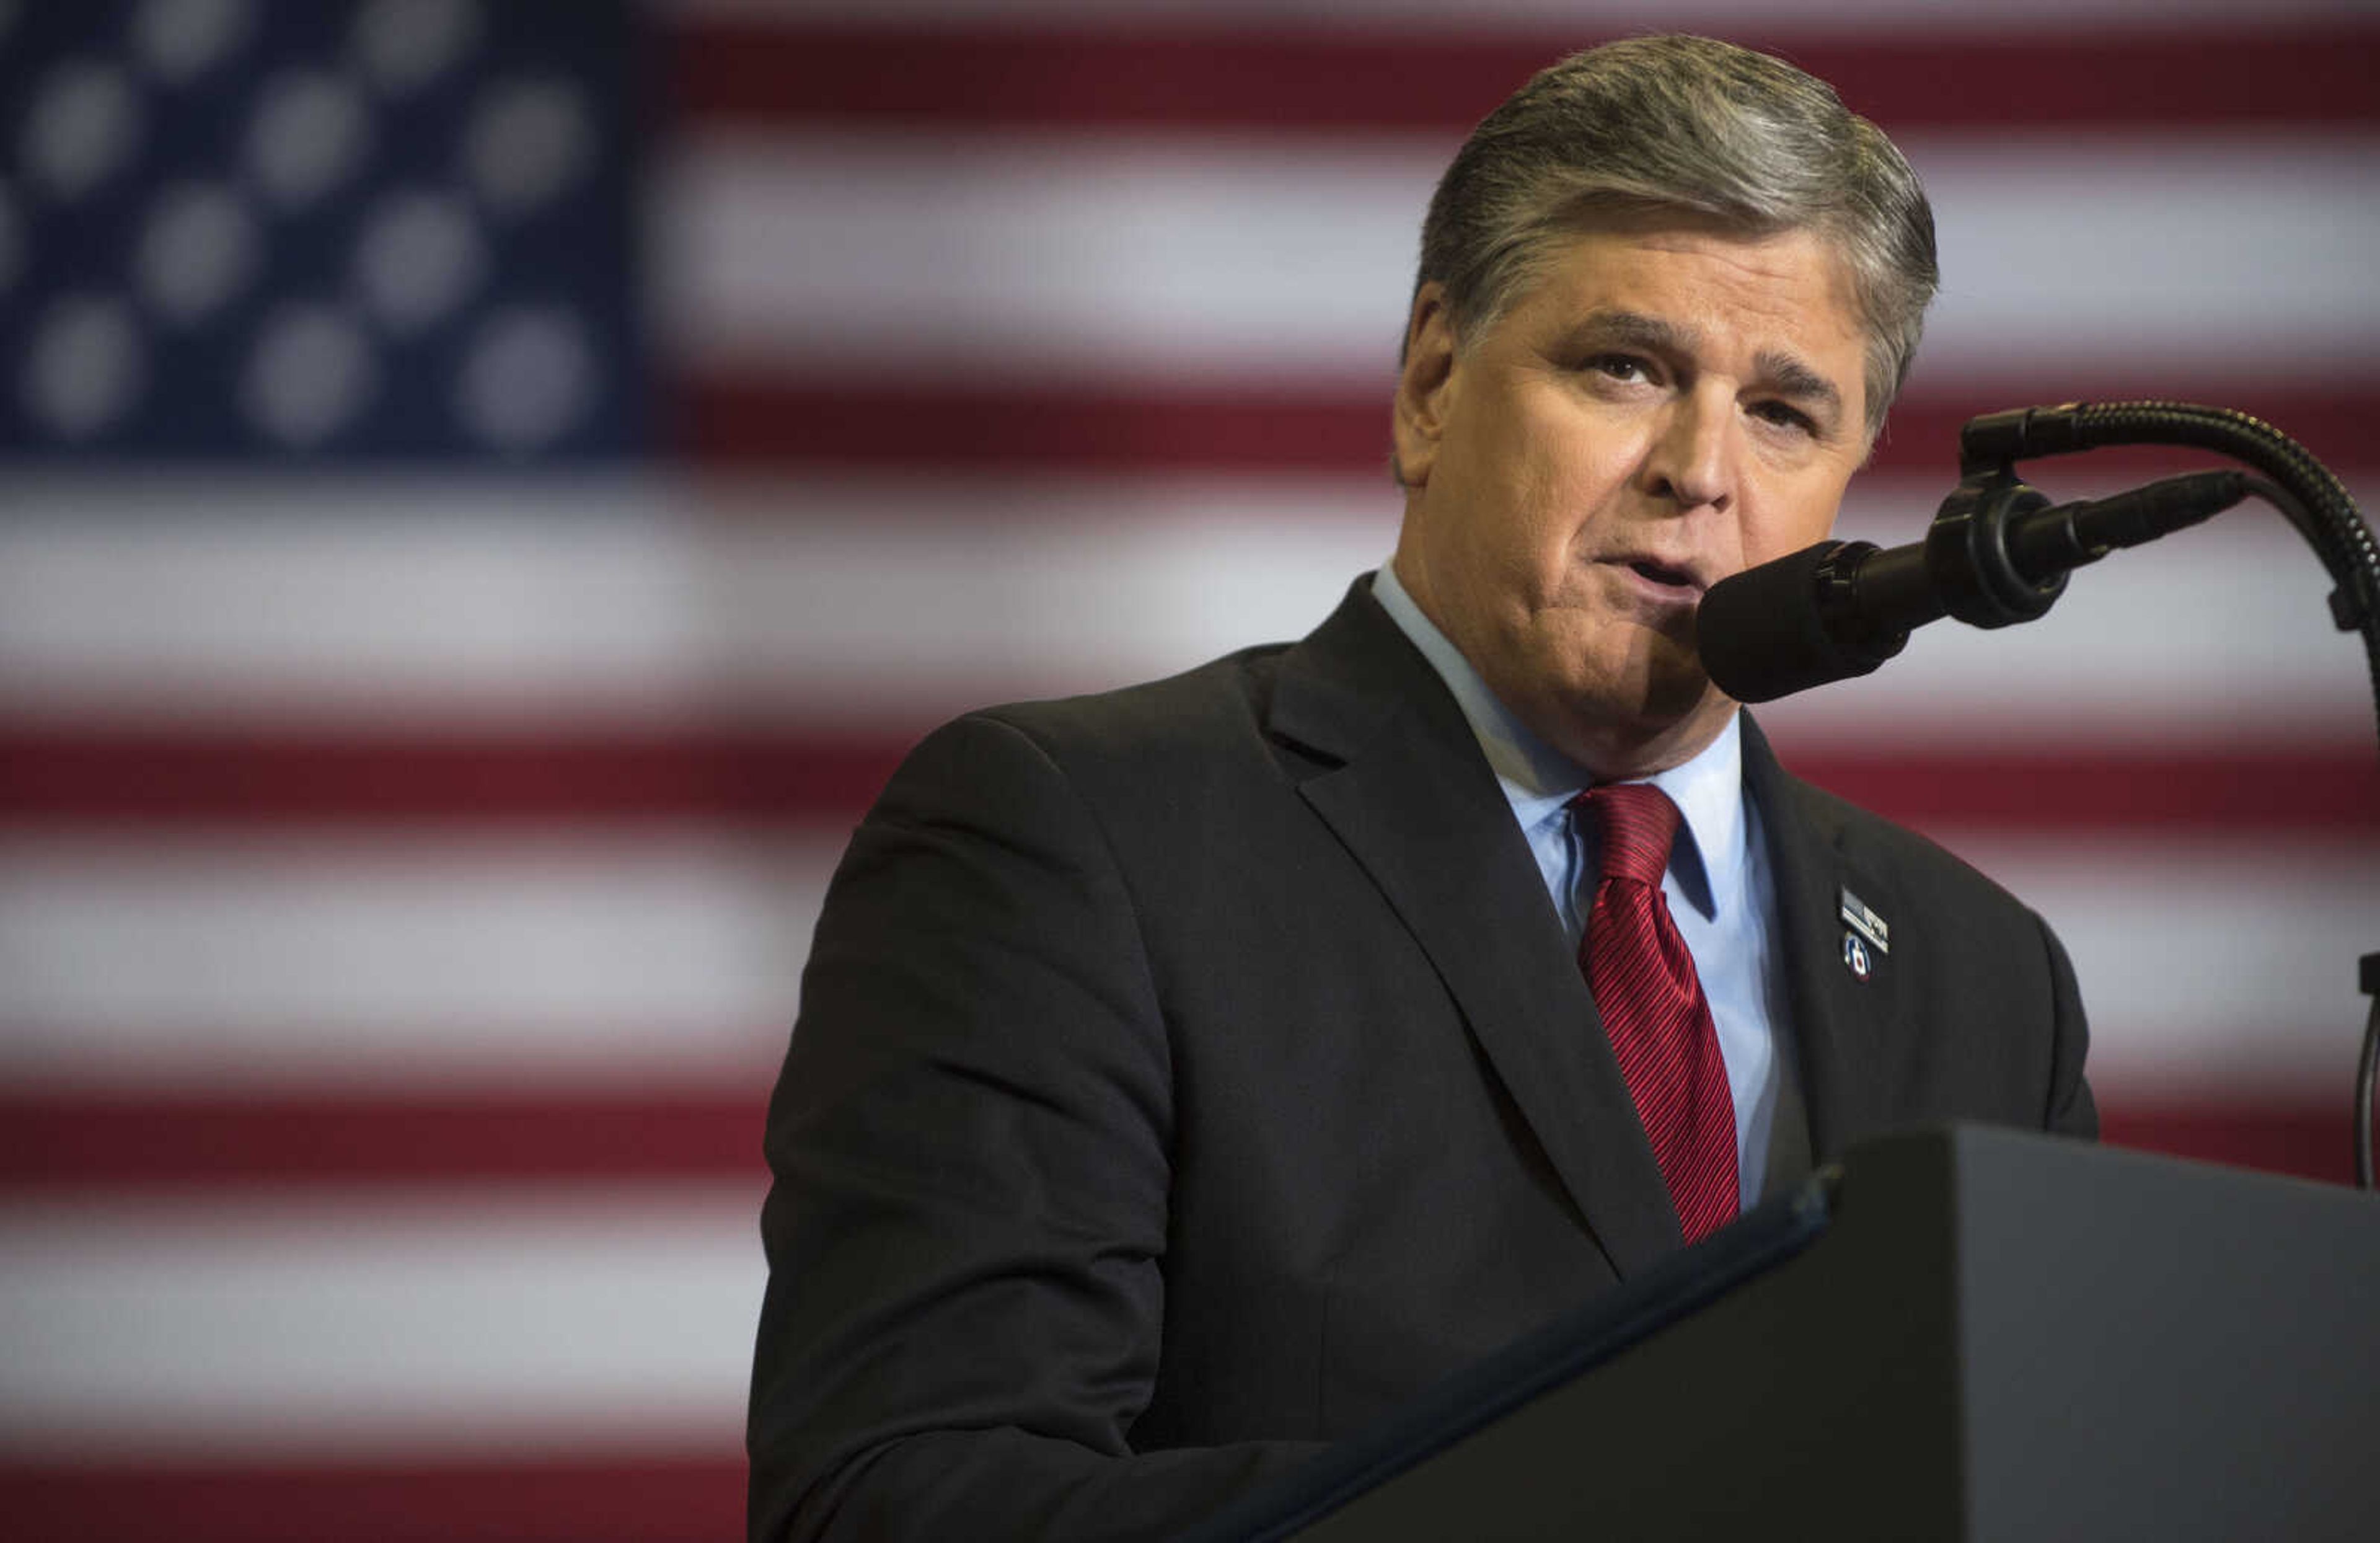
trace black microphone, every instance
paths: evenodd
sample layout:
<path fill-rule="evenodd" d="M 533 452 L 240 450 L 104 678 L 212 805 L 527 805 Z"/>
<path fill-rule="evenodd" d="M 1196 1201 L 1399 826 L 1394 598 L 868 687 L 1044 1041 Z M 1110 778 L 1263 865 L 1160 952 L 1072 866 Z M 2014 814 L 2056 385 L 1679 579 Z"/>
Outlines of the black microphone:
<path fill-rule="evenodd" d="M 1871 673 L 1905 646 L 1910 629 L 1947 614 L 1985 628 L 2037 618 L 2063 591 L 2070 570 L 2209 517 L 2249 495 L 2252 480 L 2243 471 L 2216 470 L 2171 478 L 2107 499 L 2055 504 L 2003 470 L 1968 480 L 1945 502 L 1923 541 L 1884 550 L 1867 541 L 1827 541 L 1740 573 L 1713 585 L 1697 608 L 1698 649 L 1711 679 L 1739 702 L 1765 702 L 1828 682 Z"/>

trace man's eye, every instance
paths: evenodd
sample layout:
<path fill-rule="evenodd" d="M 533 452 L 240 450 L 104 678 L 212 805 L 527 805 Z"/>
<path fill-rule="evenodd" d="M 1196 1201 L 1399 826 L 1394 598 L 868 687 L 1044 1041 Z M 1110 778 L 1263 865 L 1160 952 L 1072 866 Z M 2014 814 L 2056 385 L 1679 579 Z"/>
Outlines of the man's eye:
<path fill-rule="evenodd" d="M 1814 434 L 1816 431 L 1815 422 L 1804 412 L 1782 401 L 1767 401 L 1755 404 L 1752 409 L 1755 415 L 1779 426 Z"/>
<path fill-rule="evenodd" d="M 1597 356 L 1588 361 L 1588 368 L 1614 380 L 1633 383 L 1649 379 L 1650 371 L 1645 361 L 1633 356 L 1612 354 Z"/>

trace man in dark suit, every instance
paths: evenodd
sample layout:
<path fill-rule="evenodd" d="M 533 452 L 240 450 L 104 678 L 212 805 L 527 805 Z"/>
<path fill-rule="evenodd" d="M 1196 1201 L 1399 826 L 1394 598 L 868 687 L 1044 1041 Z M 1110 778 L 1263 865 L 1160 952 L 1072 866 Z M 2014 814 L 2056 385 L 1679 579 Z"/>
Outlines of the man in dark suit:
<path fill-rule="evenodd" d="M 1818 83 L 1771 59 L 1699 39 L 1643 39 L 1576 55 L 1535 79 L 1473 133 L 1432 200 L 1392 416 L 1404 515 L 1394 556 L 1310 637 L 1109 696 L 993 710 L 949 724 L 912 753 L 855 838 L 827 899 L 770 1126 L 769 1262 L 749 1427 L 755 1537 L 1160 1537 L 1680 1246 L 1870 1134 L 1956 1117 L 2091 1133 L 2082 1011 L 2063 952 L 2037 917 L 1945 852 L 1790 777 L 1695 657 L 1694 608 L 1710 582 L 1822 538 L 1904 373 L 1935 280 L 1931 214 L 1899 152 Z"/>

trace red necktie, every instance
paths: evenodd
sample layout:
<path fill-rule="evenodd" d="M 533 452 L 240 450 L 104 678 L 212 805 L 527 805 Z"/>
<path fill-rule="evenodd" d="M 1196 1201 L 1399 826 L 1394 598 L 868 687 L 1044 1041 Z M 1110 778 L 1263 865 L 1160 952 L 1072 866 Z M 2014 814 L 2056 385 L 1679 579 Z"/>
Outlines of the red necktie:
<path fill-rule="evenodd" d="M 1579 796 L 1572 807 L 1597 819 L 1602 867 L 1580 951 L 1580 963 L 1689 1243 L 1735 1218 L 1739 1208 L 1737 1154 L 1731 1095 L 1706 999 L 1660 887 L 1681 814 L 1666 795 L 1647 783 L 1600 786 Z"/>

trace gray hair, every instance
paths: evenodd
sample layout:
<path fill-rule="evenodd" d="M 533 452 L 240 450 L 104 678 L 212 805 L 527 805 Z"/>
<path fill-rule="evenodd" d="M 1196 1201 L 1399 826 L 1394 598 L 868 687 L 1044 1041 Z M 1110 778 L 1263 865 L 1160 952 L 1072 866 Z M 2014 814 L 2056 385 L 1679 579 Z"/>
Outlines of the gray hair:
<path fill-rule="evenodd" d="M 1628 39 L 1572 55 L 1534 76 L 1474 129 L 1437 186 L 1424 225 L 1417 285 L 1439 282 L 1458 347 L 1494 323 L 1534 274 L 1559 236 L 1593 229 L 1600 220 L 1688 213 L 1750 237 L 1805 230 L 1828 242 L 1844 261 L 1868 344 L 1864 375 L 1867 429 L 1873 435 L 1907 376 L 1938 277 L 1932 213 L 1913 170 L 1879 128 L 1846 109 L 1831 87 L 1777 58 L 1711 38 L 1672 34 Z"/>

